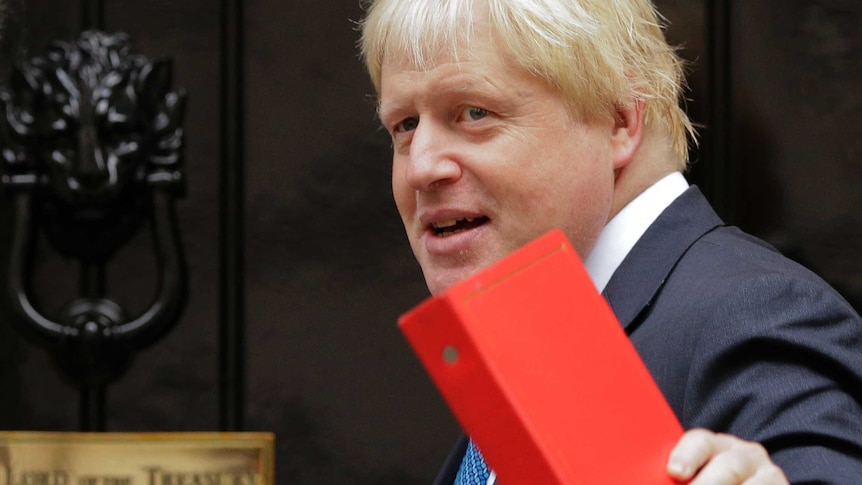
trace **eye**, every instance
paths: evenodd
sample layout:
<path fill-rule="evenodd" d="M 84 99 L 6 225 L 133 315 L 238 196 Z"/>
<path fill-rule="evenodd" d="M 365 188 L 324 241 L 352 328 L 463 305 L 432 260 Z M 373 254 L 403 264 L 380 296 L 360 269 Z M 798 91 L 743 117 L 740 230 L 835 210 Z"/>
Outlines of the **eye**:
<path fill-rule="evenodd" d="M 411 117 L 403 120 L 395 125 L 394 132 L 407 132 L 415 130 L 419 123 L 419 117 Z"/>
<path fill-rule="evenodd" d="M 484 118 L 489 115 L 488 111 L 482 108 L 470 106 L 463 109 L 462 114 L 465 119 L 471 121 L 477 121 Z"/>

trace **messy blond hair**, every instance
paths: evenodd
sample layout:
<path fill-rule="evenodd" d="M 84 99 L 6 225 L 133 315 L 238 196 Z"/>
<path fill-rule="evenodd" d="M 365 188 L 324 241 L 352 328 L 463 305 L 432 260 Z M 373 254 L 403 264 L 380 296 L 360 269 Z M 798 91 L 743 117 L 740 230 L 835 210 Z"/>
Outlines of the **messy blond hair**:
<path fill-rule="evenodd" d="M 658 13 L 649 0 L 368 0 L 367 16 L 362 20 L 360 48 L 373 83 L 379 94 L 382 65 L 387 56 L 401 56 L 420 69 L 429 68 L 440 54 L 448 54 L 457 57 L 460 49 L 468 51 L 476 15 L 486 15 L 492 37 L 516 64 L 542 78 L 558 88 L 574 114 L 582 117 L 607 116 L 616 107 L 643 101 L 645 105 L 645 124 L 649 131 L 663 130 L 683 169 L 688 157 L 688 136 L 694 137 L 693 125 L 679 104 L 684 88 L 684 64 L 665 39 Z"/>

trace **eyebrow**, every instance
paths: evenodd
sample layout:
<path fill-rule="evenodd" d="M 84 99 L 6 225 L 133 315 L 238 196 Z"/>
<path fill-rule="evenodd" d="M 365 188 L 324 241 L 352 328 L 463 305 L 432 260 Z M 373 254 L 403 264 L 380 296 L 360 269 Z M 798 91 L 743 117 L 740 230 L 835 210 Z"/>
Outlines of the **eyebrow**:
<path fill-rule="evenodd" d="M 397 113 L 406 109 L 406 104 L 400 103 L 388 103 L 384 105 L 384 103 L 378 100 L 377 108 L 376 110 L 378 119 L 383 123 L 385 119 L 389 118 L 394 114 L 392 113 Z"/>
<path fill-rule="evenodd" d="M 483 95 L 489 95 L 491 91 L 498 91 L 498 89 L 484 77 L 479 75 L 466 73 L 461 76 L 440 81 L 432 90 L 438 95 L 443 92 L 446 95 L 456 95 L 470 94 L 478 92 Z M 377 111 L 377 115 L 381 120 L 401 111 L 406 109 L 410 103 L 406 103 L 399 101 L 385 102 L 378 96 Z"/>

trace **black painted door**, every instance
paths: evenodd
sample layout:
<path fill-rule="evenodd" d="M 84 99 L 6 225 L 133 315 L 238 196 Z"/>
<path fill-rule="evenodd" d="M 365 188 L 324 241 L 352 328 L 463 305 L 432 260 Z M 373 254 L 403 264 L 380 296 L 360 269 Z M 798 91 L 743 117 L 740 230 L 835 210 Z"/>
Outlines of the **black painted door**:
<path fill-rule="evenodd" d="M 11 63 L 39 54 L 51 40 L 73 40 L 85 26 L 129 33 L 136 49 L 149 58 L 171 57 L 174 63 L 174 85 L 189 91 L 185 126 L 187 194 L 177 205 L 189 272 L 189 298 L 181 321 L 164 339 L 139 354 L 124 377 L 107 389 L 104 413 L 106 428 L 113 431 L 264 430 L 277 432 L 277 478 L 284 484 L 370 483 L 381 484 L 429 483 L 459 430 L 394 326 L 395 318 L 427 295 L 402 231 L 389 190 L 389 141 L 375 119 L 373 93 L 355 49 L 359 1 L 277 0 L 185 0 L 81 2 L 52 0 L 4 0 L 5 12 L 0 80 L 6 81 Z M 726 218 L 775 243 L 822 274 L 858 305 L 862 302 L 860 192 L 856 187 L 862 176 L 862 96 L 862 4 L 855 0 L 761 0 L 744 2 L 665 0 L 656 2 L 669 20 L 668 36 L 691 62 L 689 110 L 703 127 L 704 142 L 694 152 L 689 179 L 700 185 Z M 75 430 L 80 427 L 78 392 L 63 380 L 45 352 L 16 335 L 0 312 L 0 429 Z M 125 247 L 107 269 L 107 286 L 132 310 L 145 306 L 156 280 L 148 237 L 142 234 Z M 34 293 L 47 312 L 56 311 L 78 291 L 78 267 L 39 244 L 33 278 Z M 0 199 L 0 227 L 10 227 L 13 217 L 7 198 Z M 0 270 L 6 271 L 10 242 L 0 230 Z"/>

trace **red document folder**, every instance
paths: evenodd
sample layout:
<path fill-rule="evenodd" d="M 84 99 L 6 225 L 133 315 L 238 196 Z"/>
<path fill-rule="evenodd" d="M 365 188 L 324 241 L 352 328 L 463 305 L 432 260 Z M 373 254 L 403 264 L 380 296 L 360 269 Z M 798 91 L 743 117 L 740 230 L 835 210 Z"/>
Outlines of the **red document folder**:
<path fill-rule="evenodd" d="M 669 453 L 684 431 L 603 297 L 596 290 L 576 254 L 561 231 L 551 231 L 478 274 L 449 288 L 446 292 L 424 302 L 399 318 L 400 328 L 464 429 L 474 439 L 502 485 L 643 485 L 674 484 L 665 471 Z"/>

